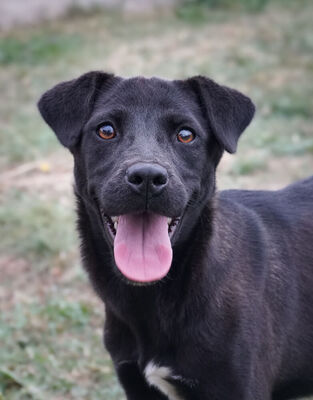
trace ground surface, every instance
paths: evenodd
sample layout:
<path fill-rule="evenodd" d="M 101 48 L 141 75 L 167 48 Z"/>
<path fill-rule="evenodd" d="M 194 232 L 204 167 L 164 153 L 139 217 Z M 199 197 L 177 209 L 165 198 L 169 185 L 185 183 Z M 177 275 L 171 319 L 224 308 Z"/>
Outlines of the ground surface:
<path fill-rule="evenodd" d="M 300 0 L 274 4 L 256 14 L 219 11 L 211 11 L 205 14 L 192 7 L 181 10 L 179 16 L 169 16 L 159 20 L 130 20 L 107 14 L 79 15 L 35 28 L 20 29 L 0 37 L 0 197 L 0 399 L 27 400 L 122 399 L 108 355 L 102 348 L 103 307 L 91 290 L 79 263 L 77 239 L 74 228 L 73 198 L 71 192 L 72 159 L 58 144 L 53 135 L 40 119 L 34 104 L 41 92 L 61 80 L 71 78 L 91 69 L 103 69 L 127 76 L 142 74 L 177 78 L 200 73 L 242 90 L 253 98 L 259 108 L 255 120 L 242 139 L 236 156 L 224 155 L 219 174 L 219 188 L 279 188 L 290 182 L 313 173 L 313 134 L 312 121 L 313 99 L 313 35 L 311 27 L 313 18 L 313 2 Z"/>

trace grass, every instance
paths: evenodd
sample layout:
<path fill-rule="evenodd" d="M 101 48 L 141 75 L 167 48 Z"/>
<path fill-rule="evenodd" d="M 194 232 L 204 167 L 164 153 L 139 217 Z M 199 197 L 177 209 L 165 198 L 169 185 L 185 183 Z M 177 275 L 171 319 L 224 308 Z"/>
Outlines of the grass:
<path fill-rule="evenodd" d="M 67 53 L 72 51 L 73 52 L 78 50 L 81 43 L 81 38 L 77 35 L 62 35 L 55 33 L 46 32 L 45 34 L 35 34 L 26 39 L 22 37 L 12 37 L 2 38 L 0 42 L 0 65 L 4 65 L 15 64 L 31 66 L 38 64 L 53 62 L 56 58 L 63 57 Z"/>
<path fill-rule="evenodd" d="M 203 0 L 182 6 L 175 14 L 156 18 L 123 18 L 119 15 L 100 12 L 82 14 L 76 11 L 69 17 L 35 27 L 19 28 L 7 33 L 0 33 L 0 92 L 6 94 L 0 106 L 0 382 L 0 399 L 13 400 L 123 399 L 123 395 L 117 383 L 109 357 L 102 347 L 103 306 L 92 292 L 80 265 L 75 230 L 74 202 L 71 193 L 71 176 L 72 162 L 66 151 L 61 149 L 54 135 L 39 117 L 36 102 L 42 92 L 61 80 L 70 79 L 90 69 L 102 69 L 126 76 L 143 74 L 175 78 L 203 74 L 243 91 L 251 96 L 257 105 L 257 117 L 241 139 L 237 157 L 225 155 L 219 171 L 219 187 L 276 188 L 312 173 L 313 159 L 312 111 L 313 107 L 313 35 L 312 31 L 313 3 L 306 0 L 286 1 L 239 0 L 235 2 Z"/>
<path fill-rule="evenodd" d="M 201 22 L 205 22 L 209 14 L 213 11 L 220 10 L 223 12 L 218 16 L 225 15 L 225 10 L 228 10 L 232 12 L 259 12 L 265 9 L 265 8 L 271 0 L 187 0 L 182 4 L 184 5 L 177 10 L 177 15 L 188 22 L 197 23 Z"/>
<path fill-rule="evenodd" d="M 53 258 L 57 257 L 70 251 L 77 240 L 73 233 L 74 223 L 72 205 L 65 206 L 61 203 L 47 202 L 38 195 L 17 190 L 7 193 L 4 205 L 0 207 L 0 221 L 2 237 L 0 245 L 0 253 L 7 251 L 12 252 L 18 256 L 27 255 L 32 261 L 35 257 L 37 263 L 47 257 L 48 262 Z M 63 226 L 62 235 L 60 235 L 60 226 Z"/>
<path fill-rule="evenodd" d="M 25 307 L 18 305 L 10 311 L 10 315 L 0 316 L 0 340 L 6 343 L 6 351 L 0 351 L 0 390 L 7 399 L 17 400 L 26 399 L 61 399 L 65 398 L 78 399 L 86 398 L 91 399 L 105 398 L 116 399 L 121 399 L 121 392 L 117 387 L 108 355 L 101 348 L 101 332 L 98 327 L 98 321 L 104 319 L 100 313 L 95 313 L 89 304 L 83 301 L 58 299 L 52 297 L 45 300 L 44 304 L 38 300 L 33 300 Z"/>

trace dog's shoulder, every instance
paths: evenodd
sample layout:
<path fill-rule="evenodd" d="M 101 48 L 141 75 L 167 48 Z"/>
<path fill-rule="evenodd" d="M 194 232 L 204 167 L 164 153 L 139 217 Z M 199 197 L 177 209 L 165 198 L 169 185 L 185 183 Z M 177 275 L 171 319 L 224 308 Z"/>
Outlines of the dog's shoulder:
<path fill-rule="evenodd" d="M 243 190 L 231 189 L 218 192 L 217 197 L 217 206 L 219 213 L 228 213 L 235 214 L 243 218 L 256 218 L 274 211 L 281 196 L 278 195 L 278 191 L 262 190 Z"/>
<path fill-rule="evenodd" d="M 312 195 L 313 197 L 313 176 L 293 183 L 279 190 L 239 190 L 233 189 L 229 190 L 225 190 L 218 192 L 218 202 L 224 206 L 231 203 L 250 208 L 264 208 L 270 206 L 279 206 L 283 204 L 286 206 L 291 202 L 304 203 L 308 203 L 313 209 Z"/>
<path fill-rule="evenodd" d="M 274 226 L 280 224 L 283 228 L 294 224 L 296 220 L 308 220 L 308 223 L 312 225 L 313 201 L 312 203 L 313 193 L 313 175 L 312 177 L 293 183 L 279 190 L 226 190 L 218 193 L 218 206 L 222 212 L 240 213 L 243 218 L 250 218 L 259 219 L 267 225 Z"/>
<path fill-rule="evenodd" d="M 298 198 L 299 201 L 304 201 L 304 202 L 308 201 L 313 207 L 312 199 L 313 193 L 313 176 L 310 177 L 291 184 L 285 188 L 279 191 L 280 192 L 284 195 L 289 198 L 296 199 Z"/>

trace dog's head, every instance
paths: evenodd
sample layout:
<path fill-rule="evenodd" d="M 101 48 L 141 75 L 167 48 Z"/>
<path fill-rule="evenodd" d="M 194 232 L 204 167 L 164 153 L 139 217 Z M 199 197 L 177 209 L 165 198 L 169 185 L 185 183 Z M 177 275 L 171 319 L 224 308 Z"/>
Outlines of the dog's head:
<path fill-rule="evenodd" d="M 224 150 L 231 153 L 235 152 L 239 137 L 254 116 L 254 106 L 250 99 L 235 90 L 222 86 L 207 78 L 198 76 L 186 80 L 168 81 L 155 78 L 147 79 L 141 77 L 125 79 L 101 72 L 90 72 L 77 79 L 59 84 L 44 94 L 38 103 L 40 112 L 45 120 L 55 132 L 60 142 L 72 152 L 75 162 L 76 192 L 84 202 L 97 211 L 103 225 L 103 237 L 114 249 L 114 255 L 117 267 L 130 280 L 143 283 L 159 280 L 168 273 L 172 260 L 172 246 L 185 241 L 194 225 L 204 205 L 213 194 L 215 187 L 215 170 Z"/>

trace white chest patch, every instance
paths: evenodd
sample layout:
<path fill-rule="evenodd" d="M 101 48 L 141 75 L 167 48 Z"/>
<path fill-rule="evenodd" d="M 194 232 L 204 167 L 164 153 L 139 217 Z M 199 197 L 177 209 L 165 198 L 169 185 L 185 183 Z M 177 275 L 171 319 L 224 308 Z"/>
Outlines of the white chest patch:
<path fill-rule="evenodd" d="M 169 398 L 169 400 L 185 400 L 178 394 L 174 385 L 170 383 L 165 379 L 170 378 L 177 380 L 181 380 L 179 376 L 175 376 L 172 371 L 169 367 L 159 366 L 150 361 L 147 365 L 144 371 L 144 374 L 149 385 L 154 386 Z"/>

